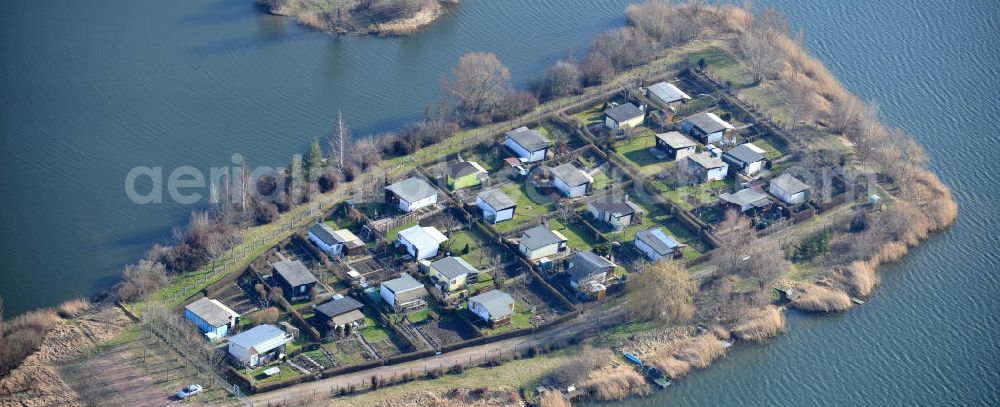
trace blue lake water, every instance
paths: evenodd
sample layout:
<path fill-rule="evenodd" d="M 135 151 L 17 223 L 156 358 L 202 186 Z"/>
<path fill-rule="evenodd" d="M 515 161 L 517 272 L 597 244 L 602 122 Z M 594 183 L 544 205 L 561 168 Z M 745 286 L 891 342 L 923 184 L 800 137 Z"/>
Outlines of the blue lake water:
<path fill-rule="evenodd" d="M 356 134 L 371 134 L 419 117 L 425 102 L 439 98 L 439 81 L 465 51 L 494 51 L 509 66 L 518 87 L 572 49 L 579 56 L 594 34 L 622 24 L 625 0 L 467 0 L 436 25 L 408 39 L 337 38 L 297 28 L 286 19 L 259 14 L 249 0 L 105 1 L 37 0 L 0 13 L 0 150 L 5 170 L 0 188 L 0 290 L 10 314 L 105 288 L 115 281 L 123 265 L 140 257 L 151 244 L 165 240 L 194 207 L 176 204 L 135 205 L 124 192 L 124 176 L 133 166 L 208 167 L 228 164 L 232 153 L 242 153 L 253 165 L 283 165 L 290 154 L 328 133 L 339 109 Z M 997 171 L 1000 160 L 1000 52 L 1000 6 L 994 1 L 758 1 L 757 6 L 773 5 L 787 12 L 793 24 L 806 28 L 806 44 L 854 93 L 879 101 L 887 122 L 904 128 L 927 147 L 935 171 L 953 188 L 962 212 L 956 226 L 921 245 L 900 264 L 884 268 L 881 290 L 862 308 L 833 318 L 791 315 L 790 332 L 764 346 L 740 346 L 712 368 L 678 381 L 670 391 L 621 405 L 1000 405 L 1000 253 L 1000 219 L 995 210 L 1000 199 Z"/>

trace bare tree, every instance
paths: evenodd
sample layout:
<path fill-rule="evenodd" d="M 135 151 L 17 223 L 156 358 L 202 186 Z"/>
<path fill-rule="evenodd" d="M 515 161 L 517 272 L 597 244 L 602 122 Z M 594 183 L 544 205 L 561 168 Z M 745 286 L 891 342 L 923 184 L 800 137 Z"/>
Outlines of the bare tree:
<path fill-rule="evenodd" d="M 555 64 L 547 69 L 543 78 L 533 84 L 534 92 L 541 98 L 556 98 L 576 93 L 581 90 L 581 73 L 578 67 L 570 61 L 557 61 Z"/>
<path fill-rule="evenodd" d="M 738 48 L 747 66 L 753 77 L 754 83 L 758 84 L 767 78 L 774 75 L 778 70 L 783 59 L 781 50 L 778 46 L 776 41 L 782 33 L 770 25 L 775 23 L 766 15 L 762 18 L 756 18 L 751 21 L 750 26 L 738 37 Z"/>
<path fill-rule="evenodd" d="M 117 285 L 116 290 L 117 295 L 122 301 L 129 302 L 137 300 L 157 290 L 165 285 L 168 281 L 165 266 L 161 263 L 155 262 L 148 260 L 142 260 L 136 264 L 127 265 L 123 273 L 123 281 Z"/>
<path fill-rule="evenodd" d="M 330 148 L 332 161 L 336 164 L 336 170 L 343 171 L 347 157 L 346 152 L 350 150 L 351 141 L 349 131 L 343 119 L 341 111 L 338 110 L 336 126 L 335 132 L 331 136 L 328 141 Z"/>
<path fill-rule="evenodd" d="M 458 65 L 452 72 L 452 77 L 445 85 L 446 91 L 456 100 L 458 110 L 467 117 L 472 117 L 489 111 L 497 105 L 510 90 L 510 72 L 493 53 L 475 52 L 463 55 L 460 59 Z"/>
<path fill-rule="evenodd" d="M 618 71 L 648 62 L 655 56 L 657 48 L 656 40 L 635 27 L 625 26 L 602 34 L 596 37 L 592 44 L 592 50 L 603 54 Z"/>
<path fill-rule="evenodd" d="M 600 52 L 592 51 L 587 56 L 582 62 L 580 68 L 583 81 L 585 85 L 589 86 L 600 85 L 613 77 L 615 73 L 615 68 L 604 54 Z"/>
<path fill-rule="evenodd" d="M 691 319 L 694 313 L 693 297 L 698 289 L 687 272 L 679 262 L 660 261 L 647 266 L 643 271 L 630 279 L 628 291 L 627 306 L 633 315 L 642 319 L 655 321 L 666 324 L 673 324 L 685 322 Z"/>
<path fill-rule="evenodd" d="M 734 210 L 730 210 L 726 214 L 724 221 L 720 223 L 715 234 L 718 245 L 719 272 L 724 275 L 740 274 L 742 263 L 746 261 L 749 256 L 750 246 L 757 236 L 750 225 L 748 218 L 742 216 Z"/>

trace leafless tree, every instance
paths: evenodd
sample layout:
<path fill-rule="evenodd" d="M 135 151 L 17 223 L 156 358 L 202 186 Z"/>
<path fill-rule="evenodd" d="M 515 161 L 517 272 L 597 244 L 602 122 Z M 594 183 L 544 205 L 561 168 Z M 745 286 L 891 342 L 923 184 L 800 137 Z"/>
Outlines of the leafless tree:
<path fill-rule="evenodd" d="M 752 242 L 756 239 L 756 235 L 749 223 L 749 219 L 732 210 L 726 212 L 725 219 L 718 226 L 715 235 L 718 245 L 719 270 L 721 274 L 726 275 L 741 274 L 742 264 L 748 259 Z"/>
<path fill-rule="evenodd" d="M 679 262 L 660 261 L 649 265 L 640 273 L 631 278 L 629 282 L 627 305 L 632 314 L 640 319 L 655 321 L 666 324 L 675 324 L 690 320 L 694 312 L 693 297 L 697 289 L 695 284 L 687 272 Z"/>
<path fill-rule="evenodd" d="M 553 379 L 562 386 L 568 386 L 576 384 L 585 379 L 589 373 L 603 366 L 611 361 L 611 353 L 606 349 L 598 348 L 588 345 L 584 345 L 580 350 L 578 354 L 562 366 L 553 370 Z"/>
<path fill-rule="evenodd" d="M 116 290 L 117 295 L 122 301 L 129 302 L 137 300 L 157 290 L 165 285 L 168 281 L 165 266 L 160 263 L 147 260 L 142 260 L 136 264 L 127 265 L 123 273 L 123 280 L 117 285 Z"/>
<path fill-rule="evenodd" d="M 495 107 L 510 90 L 510 72 L 493 53 L 474 52 L 463 55 L 460 59 L 458 65 L 452 72 L 452 77 L 446 83 L 445 87 L 447 91 L 457 103 L 459 112 L 467 117 L 471 117 L 488 112 Z"/>
<path fill-rule="evenodd" d="M 604 54 L 600 52 L 592 51 L 587 56 L 582 62 L 580 68 L 583 81 L 586 86 L 600 85 L 613 77 L 615 73 L 615 68 Z"/>
<path fill-rule="evenodd" d="M 702 6 L 700 3 L 690 2 L 686 5 L 671 4 L 665 1 L 654 0 L 630 6 L 627 11 L 628 20 L 631 24 L 659 41 L 662 46 L 673 46 L 683 44 L 697 37 L 703 31 L 702 20 L 698 17 Z"/>
<path fill-rule="evenodd" d="M 655 56 L 657 48 L 656 40 L 632 26 L 625 26 L 602 34 L 596 37 L 591 46 L 592 50 L 603 54 L 618 71 L 648 62 Z"/>
<path fill-rule="evenodd" d="M 581 90 L 581 73 L 578 67 L 570 61 L 557 61 L 555 64 L 547 69 L 543 78 L 533 84 L 534 92 L 541 98 L 546 99 L 552 99 L 576 93 Z"/>
<path fill-rule="evenodd" d="M 787 27 L 774 27 L 775 23 L 780 25 L 780 19 L 771 13 L 764 13 L 748 21 L 749 25 L 740 35 L 737 42 L 740 53 L 743 57 L 748 69 L 752 75 L 755 84 L 759 84 L 763 80 L 776 74 L 783 59 L 781 50 L 778 46 L 776 40 L 783 34 L 782 29 L 787 31 Z"/>
<path fill-rule="evenodd" d="M 336 170 L 343 171 L 346 161 L 347 153 L 351 148 L 351 143 L 349 131 L 343 119 L 341 111 L 338 110 L 336 126 L 335 132 L 331 136 L 328 141 L 330 148 L 332 161 L 336 164 Z"/>
<path fill-rule="evenodd" d="M 268 308 L 255 312 L 252 316 L 253 321 L 255 325 L 267 324 L 271 324 L 275 323 L 278 319 L 280 313 L 278 309 L 274 307 L 268 307 Z"/>
<path fill-rule="evenodd" d="M 503 97 L 498 105 L 494 108 L 493 117 L 496 120 L 509 120 L 528 113 L 538 108 L 539 101 L 531 92 L 512 92 Z"/>

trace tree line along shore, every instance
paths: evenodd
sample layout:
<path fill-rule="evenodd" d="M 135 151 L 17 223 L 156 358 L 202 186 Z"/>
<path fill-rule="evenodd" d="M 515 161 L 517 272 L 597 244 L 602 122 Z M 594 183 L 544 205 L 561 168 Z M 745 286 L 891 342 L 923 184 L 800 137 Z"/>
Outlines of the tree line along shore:
<path fill-rule="evenodd" d="M 779 289 L 788 306 L 815 313 L 849 310 L 878 287 L 877 266 L 899 260 L 917 243 L 954 222 L 958 210 L 949 190 L 926 167 L 927 157 L 918 144 L 903 131 L 880 124 L 877 103 L 861 101 L 846 91 L 819 61 L 804 52 L 801 32 L 793 34 L 783 14 L 770 8 L 754 13 L 734 5 L 709 5 L 696 1 L 681 5 L 652 1 L 628 7 L 628 24 L 598 36 L 582 60 L 569 57 L 554 64 L 525 91 L 512 90 L 508 70 L 492 53 L 474 53 L 464 56 L 446 81 L 447 100 L 428 104 L 424 119 L 399 131 L 367 138 L 352 138 L 341 117 L 325 151 L 316 140 L 303 157 L 294 157 L 287 170 L 259 178 L 256 189 L 279 198 L 265 201 L 251 195 L 195 214 L 171 244 L 154 247 L 143 260 L 124 269 L 122 282 L 95 302 L 75 301 L 54 310 L 38 310 L 2 322 L 0 333 L 7 344 L 0 352 L 0 400 L 87 404 L 79 385 L 57 380 L 69 375 L 56 367 L 86 358 L 121 347 L 140 332 L 113 303 L 117 301 L 137 316 L 163 305 L 172 310 L 225 276 L 242 272 L 249 262 L 311 220 L 315 206 L 347 199 L 347 192 L 378 177 L 394 177 L 458 152 L 489 151 L 499 135 L 521 124 L 567 122 L 575 136 L 555 135 L 555 154 L 572 154 L 575 140 L 634 178 L 668 171 L 643 155 L 655 132 L 601 132 L 591 123 L 593 106 L 614 99 L 649 102 L 637 89 L 660 77 L 675 78 L 685 71 L 692 82 L 717 86 L 711 98 L 698 98 L 677 109 L 679 114 L 712 110 L 754 126 L 773 127 L 782 140 L 779 158 L 772 159 L 772 171 L 797 167 L 807 174 L 837 167 L 849 178 L 867 172 L 877 177 L 878 204 L 846 202 L 830 207 L 794 208 L 814 213 L 801 221 L 763 225 L 759 219 L 702 209 L 699 199 L 714 192 L 651 177 L 653 190 L 663 193 L 675 216 L 699 227 L 693 235 L 708 241 L 682 261 L 627 264 L 630 274 L 625 292 L 613 297 L 630 315 L 627 321 L 585 341 L 534 349 L 535 358 L 507 362 L 516 368 L 544 358 L 549 366 L 532 370 L 500 392 L 468 386 L 483 399 L 535 400 L 544 405 L 566 405 L 559 392 L 533 393 L 541 382 L 554 389 L 574 384 L 580 397 L 609 400 L 650 393 L 652 387 L 612 349 L 632 351 L 674 380 L 725 355 L 727 341 L 762 341 L 784 330 L 784 306 L 773 305 Z M 101 314 L 105 333 L 69 352 L 52 341 L 78 329 Z M 428 390 L 447 380 L 431 377 L 426 383 L 398 386 L 421 395 L 420 400 L 454 400 L 474 404 L 469 391 Z M 409 396 L 386 392 L 381 402 L 405 405 L 417 403 Z M 381 391 L 337 400 L 346 403 L 383 397 Z M 694 199 L 675 202 L 671 192 L 682 189 Z M 106 347 L 97 344 L 124 332 L 127 338 Z M 38 369 L 48 369 L 50 380 L 40 384 Z M 843 185 L 810 185 L 818 190 Z"/>

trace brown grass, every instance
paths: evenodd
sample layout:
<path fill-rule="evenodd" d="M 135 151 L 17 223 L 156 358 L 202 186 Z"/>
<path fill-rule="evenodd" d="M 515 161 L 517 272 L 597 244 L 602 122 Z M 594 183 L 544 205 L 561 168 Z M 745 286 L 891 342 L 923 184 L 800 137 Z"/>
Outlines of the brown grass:
<path fill-rule="evenodd" d="M 908 248 L 905 244 L 898 242 L 894 242 L 882 245 L 875 256 L 875 260 L 879 264 L 884 264 L 896 262 L 902 259 L 908 252 Z"/>
<path fill-rule="evenodd" d="M 559 392 L 553 391 L 549 391 L 542 394 L 539 403 L 540 407 L 571 407 L 571 403 L 562 396 Z"/>
<path fill-rule="evenodd" d="M 826 288 L 821 286 L 800 284 L 797 288 L 804 291 L 802 295 L 791 302 L 791 306 L 797 309 L 813 312 L 837 312 L 849 309 L 852 305 L 850 298 L 845 292 Z"/>
<path fill-rule="evenodd" d="M 860 297 L 865 297 L 871 294 L 877 286 L 879 282 L 879 277 L 876 272 L 876 265 L 871 262 L 865 261 L 855 261 L 839 272 L 838 278 L 848 289 L 854 295 Z"/>
<path fill-rule="evenodd" d="M 725 348 L 716 335 L 710 333 L 685 340 L 676 352 L 664 352 L 653 357 L 650 362 L 671 378 L 677 378 L 685 375 L 693 370 L 706 368 L 715 360 L 725 355 Z"/>
<path fill-rule="evenodd" d="M 58 306 L 57 311 L 58 315 L 63 318 L 70 318 L 78 316 L 81 313 L 91 308 L 92 304 L 89 299 L 81 297 L 69 300 L 64 302 Z"/>
<path fill-rule="evenodd" d="M 0 376 L 5 375 L 20 364 L 24 359 L 36 351 L 46 335 L 60 320 L 55 310 L 46 308 L 25 313 L 7 321 L 0 322 L 0 343 L 4 344 L 0 348 Z"/>
<path fill-rule="evenodd" d="M 633 369 L 620 366 L 613 368 L 598 370 L 591 373 L 586 381 L 579 388 L 583 389 L 589 393 L 594 399 L 602 401 L 619 400 L 634 396 L 642 396 L 651 394 L 652 390 L 643 376 Z"/>
<path fill-rule="evenodd" d="M 759 342 L 783 332 L 786 326 L 786 322 L 782 310 L 772 305 L 746 313 L 735 325 L 731 330 L 732 336 L 738 340 Z"/>

